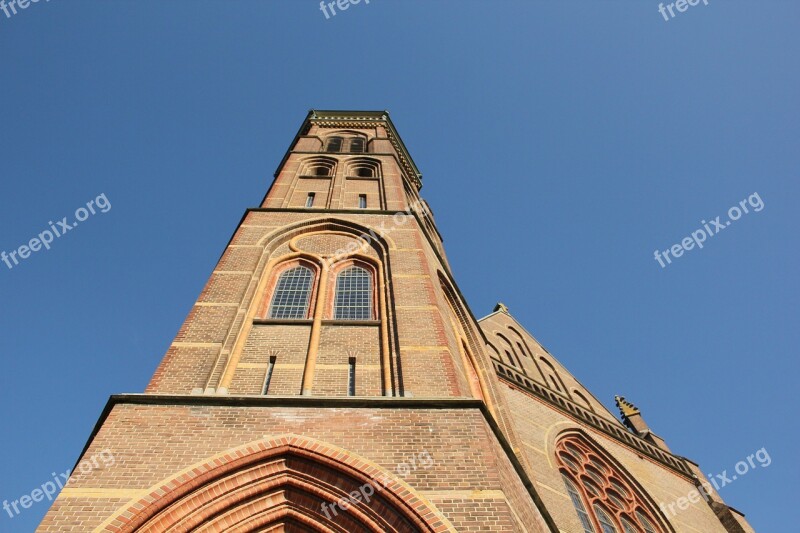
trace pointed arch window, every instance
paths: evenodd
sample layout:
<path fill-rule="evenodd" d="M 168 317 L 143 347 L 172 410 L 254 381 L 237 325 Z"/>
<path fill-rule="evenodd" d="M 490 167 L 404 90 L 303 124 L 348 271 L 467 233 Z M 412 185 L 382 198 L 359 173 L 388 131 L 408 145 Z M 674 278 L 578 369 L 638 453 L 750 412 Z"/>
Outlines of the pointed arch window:
<path fill-rule="evenodd" d="M 373 316 L 372 305 L 373 293 L 372 274 L 366 269 L 359 266 L 351 266 L 338 274 L 336 282 L 336 289 L 334 305 L 334 319 L 339 320 L 372 320 Z"/>
<path fill-rule="evenodd" d="M 610 518 L 603 510 L 599 505 L 595 504 L 594 507 L 594 511 L 602 530 L 602 533 L 619 533 L 615 525 Z"/>
<path fill-rule="evenodd" d="M 283 272 L 278 279 L 270 306 L 269 319 L 303 319 L 307 318 L 312 285 L 313 285 L 314 275 L 311 269 L 304 266 L 296 266 Z"/>
<path fill-rule="evenodd" d="M 656 519 L 657 512 L 653 511 L 642 495 L 622 475 L 618 468 L 607 459 L 581 436 L 576 434 L 570 434 L 556 443 L 556 457 L 570 497 L 586 533 L 664 533 L 664 528 L 652 525 L 659 523 Z"/>
<path fill-rule="evenodd" d="M 642 525 L 644 527 L 645 533 L 656 533 L 655 529 L 650 523 L 643 513 L 639 510 L 637 510 L 636 515 L 638 520 Z"/>
<path fill-rule="evenodd" d="M 596 533 L 590 517 L 587 511 L 579 491 L 573 483 L 567 476 L 562 474 L 563 479 L 567 489 L 568 493 L 581 522 L 585 533 Z"/>
<path fill-rule="evenodd" d="M 639 533 L 639 531 L 628 519 L 622 518 L 622 522 L 624 533 Z"/>

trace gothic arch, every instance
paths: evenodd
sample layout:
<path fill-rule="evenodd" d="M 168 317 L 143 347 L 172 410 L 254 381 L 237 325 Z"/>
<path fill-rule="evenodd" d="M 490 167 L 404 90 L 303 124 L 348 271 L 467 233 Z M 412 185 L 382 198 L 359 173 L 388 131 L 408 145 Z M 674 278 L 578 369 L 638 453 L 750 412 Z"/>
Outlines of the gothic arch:
<path fill-rule="evenodd" d="M 533 358 L 533 353 L 530 349 L 527 342 L 524 338 L 522 334 L 515 328 L 509 325 L 507 329 L 511 331 L 515 334 L 517 338 L 517 342 L 520 346 L 524 346 L 524 350 L 522 348 L 523 356 L 528 356 Z"/>
<path fill-rule="evenodd" d="M 281 244 L 300 234 L 323 231 L 335 231 L 349 234 L 355 237 L 363 235 L 369 237 L 370 244 L 383 259 L 388 256 L 388 250 L 397 247 L 389 235 L 383 235 L 369 227 L 347 220 L 329 217 L 311 219 L 292 224 L 287 224 L 280 229 L 265 235 L 259 239 L 258 245 L 263 246 L 267 255 Z"/>
<path fill-rule="evenodd" d="M 588 398 L 581 392 L 578 389 L 574 388 L 571 391 L 573 396 L 579 399 L 578 403 L 582 404 L 583 407 L 587 408 L 590 412 L 595 412 L 594 407 Z"/>
<path fill-rule="evenodd" d="M 548 371 L 544 372 L 545 376 L 545 384 L 549 387 L 565 395 L 568 395 L 568 390 L 556 367 L 546 358 L 540 355 L 539 360 Z M 548 376 L 551 381 L 546 380 Z"/>
<path fill-rule="evenodd" d="M 627 470 L 623 465 L 582 429 L 575 427 L 557 433 L 550 443 L 550 453 L 554 454 L 557 466 L 562 476 L 573 484 L 573 488 L 578 490 L 580 499 L 589 504 L 586 509 L 594 519 L 597 508 L 609 515 L 618 523 L 627 520 L 642 529 L 642 519 L 651 525 L 647 533 L 662 533 L 675 531 L 661 512 L 657 504 L 641 485 Z"/>
<path fill-rule="evenodd" d="M 293 434 L 256 441 L 228 451 L 193 466 L 149 488 L 143 497 L 128 504 L 98 528 L 95 532 L 122 533 L 153 533 L 185 531 L 229 531 L 240 533 L 270 530 L 284 526 L 294 526 L 293 531 L 336 533 L 364 533 L 378 531 L 405 533 L 455 532 L 453 526 L 421 495 L 395 476 L 366 459 L 326 443 Z M 356 491 L 363 497 L 354 499 L 350 494 Z M 370 490 L 365 487 L 371 487 L 375 492 L 367 499 Z"/>
<path fill-rule="evenodd" d="M 328 284 L 330 288 L 326 296 L 325 307 L 325 318 L 329 320 L 334 319 L 336 295 L 337 291 L 339 275 L 344 271 L 350 268 L 355 267 L 365 270 L 370 275 L 371 293 L 371 316 L 370 320 L 380 320 L 384 318 L 382 307 L 381 288 L 378 283 L 378 278 L 380 277 L 381 265 L 375 260 L 361 254 L 354 254 L 344 259 L 338 261 L 331 265 L 329 269 L 329 279 Z"/>
<path fill-rule="evenodd" d="M 387 302 L 391 300 L 390 287 L 391 267 L 389 259 L 389 250 L 397 247 L 389 236 L 357 223 L 333 217 L 321 217 L 287 225 L 261 237 L 257 243 L 261 251 L 253 276 L 255 285 L 247 291 L 253 291 L 254 296 L 247 302 L 243 301 L 241 309 L 246 317 L 239 325 L 239 332 L 235 337 L 237 341 L 229 347 L 227 356 L 220 354 L 207 380 L 206 389 L 215 388 L 219 391 L 227 392 L 233 380 L 249 331 L 252 327 L 252 319 L 256 317 L 276 266 L 294 257 L 303 257 L 322 266 L 320 280 L 326 277 L 330 264 L 345 258 L 362 259 L 377 266 L 378 313 L 382 318 L 380 327 L 381 331 L 382 385 L 384 395 L 394 396 L 391 346 L 396 338 L 396 333 L 387 311 Z M 369 257 L 365 254 L 348 251 L 340 257 L 335 253 L 331 258 L 301 251 L 292 251 L 291 243 L 296 237 L 315 233 L 331 233 L 349 236 L 364 243 L 378 257 Z M 275 254 L 283 244 L 287 244 L 287 253 Z M 303 389 L 309 385 L 304 381 Z"/>
<path fill-rule="evenodd" d="M 521 370 L 524 372 L 524 368 L 521 359 L 517 353 L 517 351 L 513 344 L 506 336 L 498 332 L 494 334 L 501 339 L 507 345 L 508 349 L 505 350 L 511 362 L 511 366 Z"/>
<path fill-rule="evenodd" d="M 278 281 L 283 273 L 291 269 L 299 266 L 304 267 L 311 271 L 312 275 L 312 283 L 309 289 L 310 295 L 306 307 L 306 313 L 315 307 L 316 301 L 316 287 L 319 281 L 319 276 L 321 269 L 319 262 L 313 257 L 300 253 L 295 253 L 286 257 L 279 263 L 274 266 L 269 274 L 269 278 L 267 288 L 264 293 L 257 296 L 261 301 L 257 309 L 255 316 L 259 318 L 267 318 Z"/>
<path fill-rule="evenodd" d="M 504 361 L 500 354 L 499 350 L 489 341 L 487 339 L 487 346 L 492 349 L 494 353 L 494 357 L 498 362 L 503 363 L 504 363 Z"/>

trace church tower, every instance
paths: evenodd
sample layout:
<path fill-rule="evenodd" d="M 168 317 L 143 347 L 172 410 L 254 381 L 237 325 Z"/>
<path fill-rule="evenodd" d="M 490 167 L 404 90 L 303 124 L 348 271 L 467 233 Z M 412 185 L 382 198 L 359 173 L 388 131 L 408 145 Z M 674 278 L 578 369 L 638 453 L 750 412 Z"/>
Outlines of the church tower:
<path fill-rule="evenodd" d="M 40 532 L 226 531 L 245 532 L 607 532 L 632 533 L 752 531 L 739 513 L 724 505 L 712 489 L 673 516 L 664 504 L 703 485 L 699 467 L 670 451 L 629 402 L 619 399 L 623 423 L 610 413 L 513 319 L 504 305 L 480 321 L 473 316 L 451 274 L 431 209 L 420 196 L 422 177 L 386 112 L 311 110 L 295 136 L 261 205 L 246 211 L 208 281 L 143 394 L 122 394 L 111 397 L 80 459 L 109 453 L 115 460 L 69 480 L 40 526 Z"/>

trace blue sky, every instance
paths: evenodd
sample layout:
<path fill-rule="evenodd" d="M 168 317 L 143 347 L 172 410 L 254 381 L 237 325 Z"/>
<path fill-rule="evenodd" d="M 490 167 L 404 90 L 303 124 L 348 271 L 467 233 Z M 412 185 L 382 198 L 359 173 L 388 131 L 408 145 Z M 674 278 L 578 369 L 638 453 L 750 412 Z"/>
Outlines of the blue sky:
<path fill-rule="evenodd" d="M 0 251 L 10 252 L 103 193 L 111 205 L 10 269 L 0 262 L 0 399 L 3 419 L 0 449 L 0 499 L 17 499 L 73 465 L 110 394 L 143 390 L 247 207 L 257 206 L 307 109 L 388 109 L 424 177 L 423 195 L 432 205 L 456 277 L 476 316 L 485 316 L 499 300 L 606 404 L 613 408 L 614 393 L 628 396 L 675 452 L 697 460 L 707 473 L 721 473 L 764 446 L 773 461 L 721 489 L 726 502 L 745 512 L 758 532 L 786 531 L 799 477 L 796 378 L 798 371 L 798 240 L 800 81 L 797 1 L 709 1 L 665 21 L 655 1 L 454 1 L 373 0 L 326 19 L 315 0 L 140 2 L 52 0 L 0 18 Z M 662 269 L 652 253 L 665 250 L 756 192 L 764 209 L 749 213 Z M 0 531 L 32 531 L 48 508 L 43 501 L 13 519 L 0 513 Z"/>

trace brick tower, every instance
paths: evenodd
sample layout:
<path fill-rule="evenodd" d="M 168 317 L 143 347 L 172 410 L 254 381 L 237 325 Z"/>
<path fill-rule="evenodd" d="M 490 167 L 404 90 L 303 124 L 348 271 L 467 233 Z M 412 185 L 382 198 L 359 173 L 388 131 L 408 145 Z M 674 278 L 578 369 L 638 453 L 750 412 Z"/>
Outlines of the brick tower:
<path fill-rule="evenodd" d="M 206 285 L 144 392 L 111 397 L 81 457 L 112 453 L 114 461 L 69 480 L 38 530 L 46 532 L 218 531 L 259 532 L 591 532 L 751 531 L 742 516 L 723 504 L 714 490 L 672 518 L 660 505 L 693 490 L 703 476 L 696 465 L 670 452 L 662 440 L 649 430 L 635 407 L 620 398 L 623 422 L 610 413 L 522 328 L 502 305 L 480 322 L 472 315 L 451 274 L 432 213 L 420 196 L 421 176 L 386 112 L 310 111 L 291 144 L 260 207 L 247 210 Z"/>

